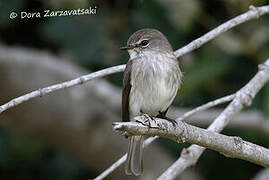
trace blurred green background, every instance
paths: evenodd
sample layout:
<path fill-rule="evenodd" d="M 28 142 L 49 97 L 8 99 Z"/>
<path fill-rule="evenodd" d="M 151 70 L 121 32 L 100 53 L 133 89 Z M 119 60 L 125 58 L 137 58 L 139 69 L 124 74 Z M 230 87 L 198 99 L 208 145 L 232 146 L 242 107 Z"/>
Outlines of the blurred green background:
<path fill-rule="evenodd" d="M 125 44 L 129 36 L 135 31 L 142 28 L 156 28 L 165 34 L 175 50 L 183 46 L 226 21 L 247 11 L 250 4 L 260 6 L 269 4 L 267 1 L 236 0 L 217 1 L 185 0 L 126 1 L 112 0 L 102 1 L 81 0 L 77 1 L 67 0 L 0 0 L 0 42 L 11 46 L 15 45 L 48 51 L 58 56 L 69 57 L 82 67 L 94 71 L 113 66 L 126 63 L 129 57 L 127 53 L 119 51 L 119 47 Z M 174 103 L 180 107 L 194 107 L 215 99 L 235 92 L 250 80 L 256 74 L 258 64 L 263 63 L 269 56 L 269 15 L 267 15 L 239 26 L 218 37 L 195 51 L 180 58 L 180 66 L 184 74 L 182 87 Z M 58 151 L 43 142 L 25 137 L 19 137 L 2 128 L 0 132 L 0 179 L 85 179 L 98 175 L 85 164 L 67 154 Z M 244 161 L 228 158 L 208 149 L 202 156 L 195 169 L 201 174 L 204 179 L 248 179 L 257 173 L 262 167 Z M 97 6 L 97 15 L 39 18 L 9 19 L 10 12 L 41 12 L 45 9 L 51 10 L 85 8 Z M 229 135 L 237 135 L 247 140 L 269 148 L 269 135 L 253 130 L 228 129 L 223 132 Z M 260 92 L 249 109 L 258 109 L 267 115 L 269 112 L 269 83 Z M 174 156 L 178 156 L 180 152 L 176 143 L 162 139 L 160 142 L 166 146 Z M 122 72 L 105 78 L 116 86 L 121 87 Z M 223 174 L 223 168 L 227 173 Z"/>

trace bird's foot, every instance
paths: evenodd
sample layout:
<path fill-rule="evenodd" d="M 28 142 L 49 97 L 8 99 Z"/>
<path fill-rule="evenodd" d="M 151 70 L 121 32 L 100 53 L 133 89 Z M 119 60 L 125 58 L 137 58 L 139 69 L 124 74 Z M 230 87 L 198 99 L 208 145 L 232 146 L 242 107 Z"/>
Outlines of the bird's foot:
<path fill-rule="evenodd" d="M 140 119 L 143 121 L 137 120 L 135 121 L 139 123 L 140 123 L 145 126 L 147 126 L 151 128 L 158 128 L 156 125 L 155 117 L 153 115 L 146 113 L 141 112 L 143 117 L 143 118 Z"/>
<path fill-rule="evenodd" d="M 172 123 L 174 127 L 177 125 L 177 122 L 173 119 L 170 118 L 165 115 L 167 113 L 165 112 L 160 112 L 159 110 L 159 114 L 155 117 L 164 119 Z"/>

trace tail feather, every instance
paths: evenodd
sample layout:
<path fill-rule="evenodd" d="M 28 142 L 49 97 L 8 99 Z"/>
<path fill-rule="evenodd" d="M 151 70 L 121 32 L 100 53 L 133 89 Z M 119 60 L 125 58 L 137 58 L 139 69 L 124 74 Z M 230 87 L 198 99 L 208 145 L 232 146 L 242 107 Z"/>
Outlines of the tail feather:
<path fill-rule="evenodd" d="M 131 136 L 129 144 L 128 151 L 127 162 L 125 166 L 125 173 L 128 175 L 132 175 L 138 176 L 142 174 L 143 172 L 143 149 L 142 149 L 144 138 L 143 136 Z"/>

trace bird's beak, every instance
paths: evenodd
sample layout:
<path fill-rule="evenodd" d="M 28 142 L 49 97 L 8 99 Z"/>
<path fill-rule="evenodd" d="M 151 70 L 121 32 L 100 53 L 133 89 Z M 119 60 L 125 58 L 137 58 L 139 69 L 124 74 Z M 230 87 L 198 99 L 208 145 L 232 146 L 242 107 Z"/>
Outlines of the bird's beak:
<path fill-rule="evenodd" d="M 129 50 L 135 48 L 137 46 L 132 45 L 128 45 L 126 46 L 120 47 L 120 50 Z"/>

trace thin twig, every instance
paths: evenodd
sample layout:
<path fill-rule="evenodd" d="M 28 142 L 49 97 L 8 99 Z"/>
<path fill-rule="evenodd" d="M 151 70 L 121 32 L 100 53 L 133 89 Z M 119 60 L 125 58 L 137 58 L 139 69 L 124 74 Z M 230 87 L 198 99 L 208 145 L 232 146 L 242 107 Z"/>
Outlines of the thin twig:
<path fill-rule="evenodd" d="M 258 131 L 262 133 L 267 134 L 269 133 L 269 118 L 260 110 L 248 110 L 246 111 L 242 111 L 233 118 L 233 121 L 230 121 L 226 128 L 230 129 L 253 130 Z M 212 108 L 214 109 L 202 111 L 198 114 L 194 115 L 190 118 L 187 119 L 187 122 L 192 125 L 200 127 L 208 127 L 214 120 L 224 109 L 225 108 Z M 191 110 L 191 108 L 178 108 L 172 107 L 174 108 L 169 108 L 169 117 L 173 119 L 179 115 Z"/>
<path fill-rule="evenodd" d="M 225 32 L 230 29 L 236 26 L 245 22 L 253 19 L 258 18 L 261 16 L 269 13 L 269 6 L 265 6 L 259 7 L 250 6 L 250 10 L 249 11 L 230 20 L 220 25 L 204 35 L 197 39 L 193 41 L 187 45 L 175 51 L 175 55 L 178 57 L 179 57 L 188 53 L 200 47 L 204 44 L 215 38 L 215 37 L 220 35 L 221 33 Z"/>
<path fill-rule="evenodd" d="M 120 65 L 116 66 L 104 69 L 87 75 L 81 76 L 75 79 L 58 84 L 43 88 L 39 89 L 27 94 L 16 98 L 1 106 L 0 107 L 0 114 L 6 110 L 13 107 L 18 105 L 33 98 L 37 97 L 41 97 L 49 93 L 59 90 L 71 87 L 82 84 L 93 79 L 98 78 L 115 73 L 123 71 L 125 67 L 125 65 Z"/>
<path fill-rule="evenodd" d="M 231 94 L 233 95 L 229 95 L 218 99 L 207 103 L 192 110 L 188 112 L 187 112 L 182 116 L 176 119 L 176 121 L 182 121 L 182 120 L 186 121 L 187 118 L 198 112 L 200 112 L 210 108 L 218 105 L 221 104 L 231 101 L 235 96 L 235 94 Z"/>

